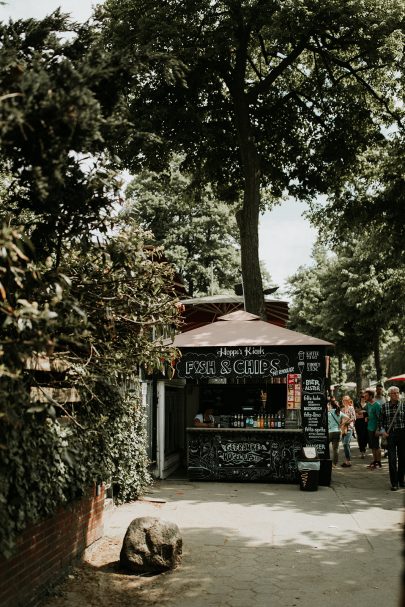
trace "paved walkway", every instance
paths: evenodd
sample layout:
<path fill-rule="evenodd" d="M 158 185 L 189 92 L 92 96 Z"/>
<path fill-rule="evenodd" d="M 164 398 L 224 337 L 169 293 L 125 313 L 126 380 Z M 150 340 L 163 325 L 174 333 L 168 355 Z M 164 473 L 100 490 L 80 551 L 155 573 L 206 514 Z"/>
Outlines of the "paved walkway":
<path fill-rule="evenodd" d="M 219 483 L 195 483 L 179 480 L 159 481 L 143 500 L 115 508 L 108 517 L 104 537 L 87 551 L 85 562 L 74 570 L 70 577 L 46 603 L 46 607 L 86 607 L 93 606 L 147 607 L 154 605 L 169 607 L 338 607 L 349 605 L 357 607 L 390 607 L 399 605 L 404 490 L 391 493 L 386 459 L 381 470 L 367 471 L 366 466 L 372 459 L 361 460 L 354 446 L 353 466 L 349 469 L 334 468 L 331 487 L 321 487 L 315 492 L 300 491 L 298 486 L 286 485 Z M 184 547 L 182 566 L 173 571 L 150 578 L 123 574 L 117 567 L 122 540 L 127 527 L 133 518 L 145 515 L 157 516 L 177 523 L 182 532 Z"/>

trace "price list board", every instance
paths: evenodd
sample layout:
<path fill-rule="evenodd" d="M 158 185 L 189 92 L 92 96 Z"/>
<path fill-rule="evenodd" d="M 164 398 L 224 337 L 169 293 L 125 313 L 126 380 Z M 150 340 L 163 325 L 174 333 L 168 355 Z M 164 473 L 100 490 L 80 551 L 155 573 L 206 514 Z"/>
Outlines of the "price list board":
<path fill-rule="evenodd" d="M 315 447 L 320 458 L 328 457 L 328 440 L 326 383 L 327 379 L 326 359 L 324 350 L 304 349 L 298 353 L 301 365 L 302 375 L 302 421 L 306 445 Z"/>

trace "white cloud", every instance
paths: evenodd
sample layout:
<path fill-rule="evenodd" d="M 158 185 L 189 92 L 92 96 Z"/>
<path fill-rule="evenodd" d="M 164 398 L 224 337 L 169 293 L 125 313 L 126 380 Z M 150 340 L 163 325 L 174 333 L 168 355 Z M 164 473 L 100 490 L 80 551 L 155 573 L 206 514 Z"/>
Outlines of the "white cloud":
<path fill-rule="evenodd" d="M 97 0 L 4 0 L 8 3 L 0 6 L 0 20 L 6 21 L 10 18 L 14 20 L 28 18 L 36 18 L 41 19 L 55 10 L 60 7 L 63 12 L 71 14 L 72 19 L 79 21 L 85 21 L 90 17 L 94 6 L 99 3 Z"/>
<path fill-rule="evenodd" d="M 311 252 L 317 236 L 317 232 L 302 215 L 305 208 L 304 204 L 293 199 L 289 199 L 265 214 L 260 218 L 259 237 L 259 258 L 266 263 L 266 267 L 274 281 L 281 289 L 285 287 L 285 280 L 291 275 L 302 265 L 311 265 Z"/>

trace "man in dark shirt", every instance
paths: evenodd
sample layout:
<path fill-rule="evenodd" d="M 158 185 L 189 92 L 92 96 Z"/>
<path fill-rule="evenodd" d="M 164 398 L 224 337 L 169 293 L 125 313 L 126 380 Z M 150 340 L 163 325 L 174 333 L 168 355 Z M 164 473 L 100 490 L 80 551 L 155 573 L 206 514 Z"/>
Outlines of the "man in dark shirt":
<path fill-rule="evenodd" d="M 382 405 L 380 423 L 380 429 L 383 436 L 387 438 L 389 472 L 392 491 L 396 491 L 399 487 L 404 487 L 405 459 L 405 412 L 404 405 L 399 402 L 399 388 L 393 386 L 388 389 L 389 401 Z"/>

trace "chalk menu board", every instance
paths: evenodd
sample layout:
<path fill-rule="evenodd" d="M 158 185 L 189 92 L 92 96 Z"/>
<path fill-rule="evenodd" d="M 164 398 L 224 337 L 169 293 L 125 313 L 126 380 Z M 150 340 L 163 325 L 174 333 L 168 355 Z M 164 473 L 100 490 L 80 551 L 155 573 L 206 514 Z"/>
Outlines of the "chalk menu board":
<path fill-rule="evenodd" d="M 250 482 L 287 482 L 294 483 L 298 481 L 297 460 L 303 445 L 303 437 L 301 432 L 279 433 L 275 431 L 266 432 L 250 430 L 243 432 L 222 431 L 214 432 L 206 432 L 202 430 L 189 431 L 188 442 L 188 473 L 191 480 L 234 480 Z"/>
<path fill-rule="evenodd" d="M 299 355 L 301 363 L 302 375 L 302 419 L 306 445 L 310 445 L 315 447 L 320 458 L 324 458 L 328 456 L 328 434 L 326 402 L 326 375 L 325 352 L 321 350 L 308 349 L 299 351 Z"/>

